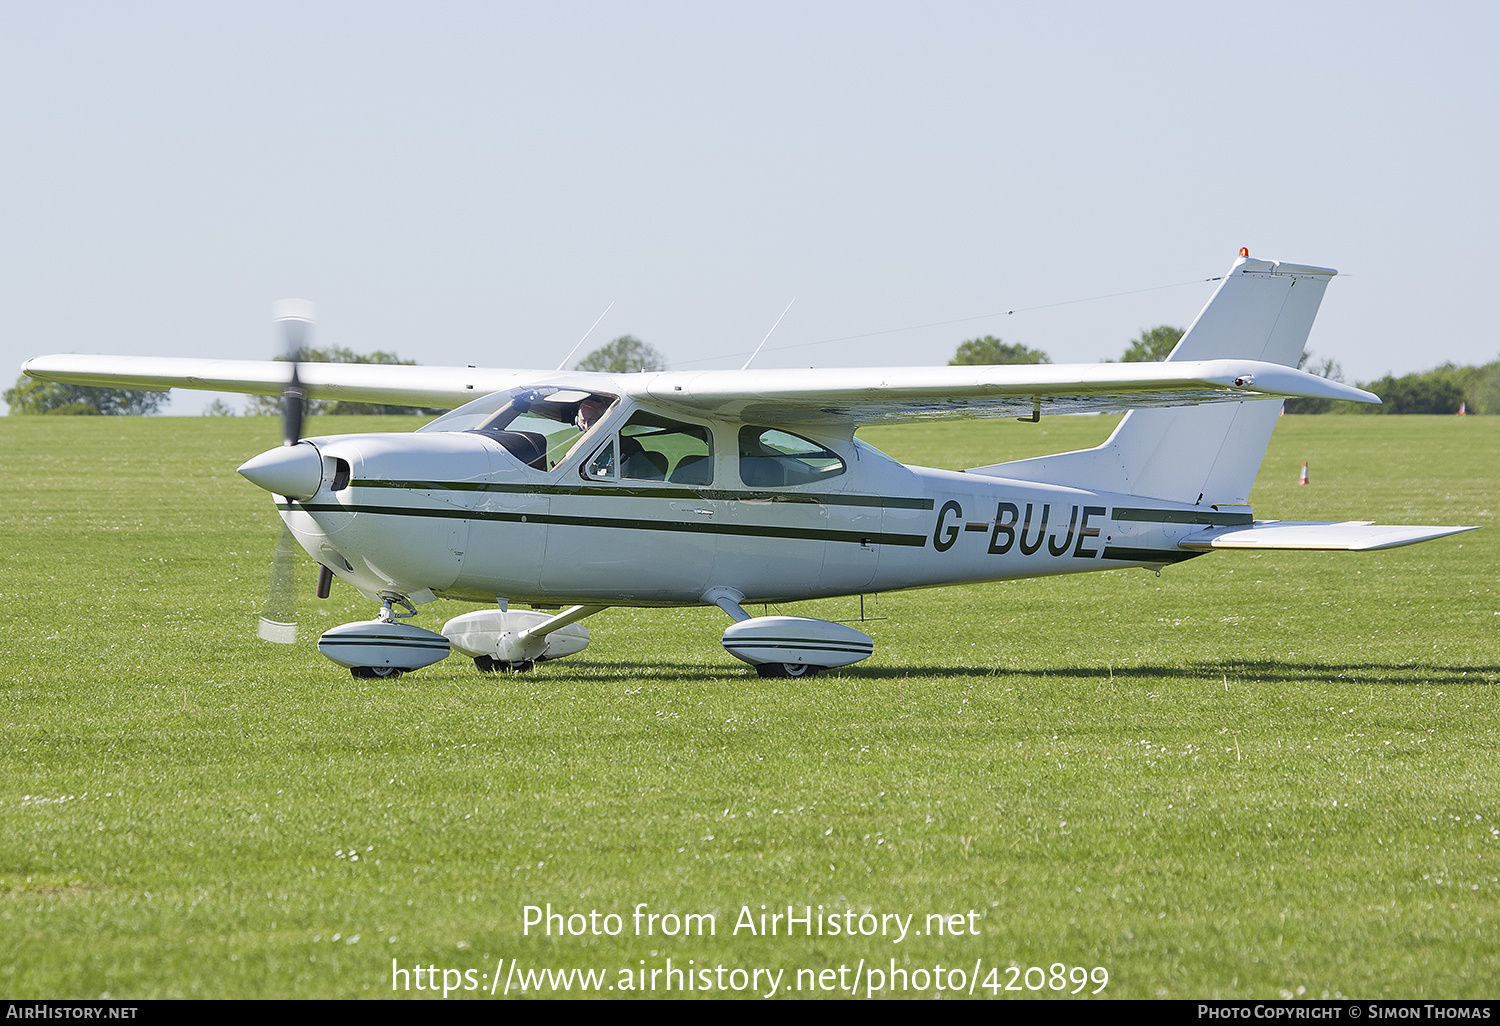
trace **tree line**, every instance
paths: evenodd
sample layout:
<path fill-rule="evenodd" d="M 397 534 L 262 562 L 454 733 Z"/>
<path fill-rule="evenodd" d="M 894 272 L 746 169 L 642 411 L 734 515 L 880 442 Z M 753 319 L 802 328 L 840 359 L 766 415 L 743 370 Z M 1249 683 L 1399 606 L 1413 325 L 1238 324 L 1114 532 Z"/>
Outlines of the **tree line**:
<path fill-rule="evenodd" d="M 1358 382 L 1357 386 L 1380 397 L 1383 403 L 1378 405 L 1323 399 L 1287 399 L 1284 409 L 1289 414 L 1405 415 L 1410 414 L 1450 415 L 1462 412 L 1469 414 L 1500 414 L 1500 359 L 1483 365 L 1459 365 L 1449 362 L 1432 369 L 1396 377 L 1390 373 L 1376 380 Z M 1313 360 L 1308 352 L 1299 364 L 1300 368 L 1340 382 L 1345 381 L 1338 363 L 1330 359 Z"/>
<path fill-rule="evenodd" d="M 1397 377 L 1390 374 L 1372 381 L 1359 382 L 1357 386 L 1382 398 L 1381 406 L 1324 399 L 1287 399 L 1284 411 L 1290 414 L 1313 414 L 1332 413 L 1374 415 L 1425 414 L 1456 414 L 1462 409 L 1469 414 L 1500 414 L 1500 360 L 1477 366 L 1446 363 L 1430 370 Z M 961 343 L 949 365 L 1000 364 L 1050 364 L 1048 353 L 987 335 Z M 1165 360 L 1185 331 L 1166 324 L 1142 331 L 1139 336 L 1128 342 L 1119 362 L 1148 362 Z M 1337 361 L 1306 352 L 1299 361 L 1298 368 L 1343 383 L 1343 372 Z"/>

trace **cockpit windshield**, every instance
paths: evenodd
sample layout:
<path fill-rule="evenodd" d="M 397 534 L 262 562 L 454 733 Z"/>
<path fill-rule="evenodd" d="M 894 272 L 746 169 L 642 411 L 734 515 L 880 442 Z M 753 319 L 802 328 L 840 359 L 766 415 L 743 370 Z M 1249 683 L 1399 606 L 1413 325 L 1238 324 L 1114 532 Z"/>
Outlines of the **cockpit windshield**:
<path fill-rule="evenodd" d="M 516 388 L 481 397 L 438 418 L 418 430 L 422 432 L 447 431 L 480 431 L 499 442 L 520 461 L 538 470 L 552 470 L 618 401 L 617 396 L 580 389 L 550 386 Z"/>

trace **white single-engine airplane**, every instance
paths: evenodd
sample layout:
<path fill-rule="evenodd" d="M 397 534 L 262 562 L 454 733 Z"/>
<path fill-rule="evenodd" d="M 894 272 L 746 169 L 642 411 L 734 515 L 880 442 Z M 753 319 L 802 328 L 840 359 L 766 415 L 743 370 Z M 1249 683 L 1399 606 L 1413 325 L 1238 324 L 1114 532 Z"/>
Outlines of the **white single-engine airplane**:
<path fill-rule="evenodd" d="M 743 605 L 1129 567 L 1159 568 L 1217 549 L 1381 549 L 1471 529 L 1254 520 L 1247 498 L 1286 396 L 1380 402 L 1368 392 L 1295 369 L 1332 270 L 1249 258 L 1245 250 L 1167 360 L 1159 363 L 862 369 L 596 373 L 293 363 L 266 362 L 88 356 L 42 356 L 23 365 L 30 376 L 77 384 L 156 389 L 179 387 L 288 396 L 287 444 L 245 462 L 239 473 L 271 493 L 295 540 L 320 564 L 319 595 L 336 576 L 382 607 L 377 619 L 333 627 L 317 642 L 321 653 L 359 677 L 390 677 L 434 663 L 457 649 L 484 671 L 524 669 L 583 650 L 590 637 L 579 621 L 609 606 L 718 605 L 732 620 L 722 646 L 765 676 L 802 676 L 866 659 L 872 638 L 849 625 L 797 616 L 750 616 Z M 900 464 L 853 436 L 860 424 L 934 417 L 1015 416 L 1129 410 L 1108 440 L 1095 448 L 953 472 Z M 302 397 L 450 408 L 417 432 L 299 438 Z M 437 633 L 401 622 L 437 596 L 489 605 L 451 620 Z"/>

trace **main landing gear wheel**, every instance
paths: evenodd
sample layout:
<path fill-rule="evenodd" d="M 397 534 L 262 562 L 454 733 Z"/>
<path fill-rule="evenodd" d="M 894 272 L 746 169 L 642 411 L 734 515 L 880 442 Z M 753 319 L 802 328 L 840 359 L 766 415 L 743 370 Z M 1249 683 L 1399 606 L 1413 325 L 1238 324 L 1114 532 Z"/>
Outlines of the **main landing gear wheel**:
<path fill-rule="evenodd" d="M 535 668 L 536 661 L 530 660 L 513 663 L 495 659 L 489 656 L 479 656 L 474 658 L 475 667 L 482 673 L 513 672 L 528 672 Z"/>
<path fill-rule="evenodd" d="M 392 679 L 399 678 L 404 671 L 398 668 L 389 666 L 375 667 L 350 667 L 351 676 L 360 679 Z"/>
<path fill-rule="evenodd" d="M 764 663 L 755 665 L 756 670 L 761 678 L 801 678 L 815 676 L 823 668 L 806 664 L 796 663 Z"/>

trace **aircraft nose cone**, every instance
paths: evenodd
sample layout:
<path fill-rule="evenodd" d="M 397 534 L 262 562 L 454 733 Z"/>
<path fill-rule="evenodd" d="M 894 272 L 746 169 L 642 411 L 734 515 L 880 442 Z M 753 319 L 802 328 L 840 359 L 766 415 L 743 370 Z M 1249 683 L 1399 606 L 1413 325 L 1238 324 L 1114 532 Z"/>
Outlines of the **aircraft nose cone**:
<path fill-rule="evenodd" d="M 323 457 L 312 443 L 304 441 L 292 446 L 283 446 L 264 452 L 238 467 L 238 473 L 256 485 L 275 494 L 301 500 L 311 499 L 321 487 L 323 472 Z"/>

